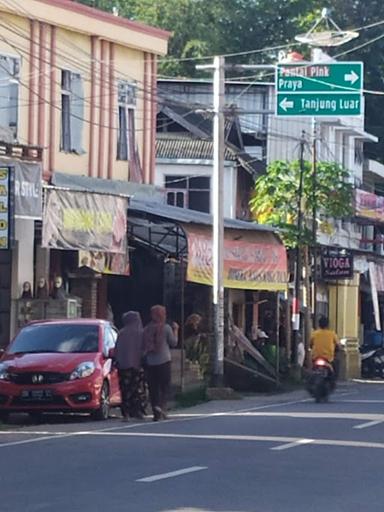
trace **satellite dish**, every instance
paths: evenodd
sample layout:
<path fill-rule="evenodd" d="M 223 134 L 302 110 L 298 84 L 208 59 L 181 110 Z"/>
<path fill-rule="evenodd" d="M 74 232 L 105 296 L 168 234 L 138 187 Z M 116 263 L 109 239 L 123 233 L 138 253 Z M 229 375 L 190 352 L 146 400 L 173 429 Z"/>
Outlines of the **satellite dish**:
<path fill-rule="evenodd" d="M 328 9 L 323 9 L 321 16 L 315 23 L 313 27 L 306 33 L 297 35 L 295 38 L 298 42 L 318 47 L 336 47 L 346 43 L 358 37 L 360 33 L 353 31 L 345 31 L 340 29 L 340 28 L 330 17 Z M 322 22 L 326 25 L 325 30 L 319 30 L 319 27 Z"/>

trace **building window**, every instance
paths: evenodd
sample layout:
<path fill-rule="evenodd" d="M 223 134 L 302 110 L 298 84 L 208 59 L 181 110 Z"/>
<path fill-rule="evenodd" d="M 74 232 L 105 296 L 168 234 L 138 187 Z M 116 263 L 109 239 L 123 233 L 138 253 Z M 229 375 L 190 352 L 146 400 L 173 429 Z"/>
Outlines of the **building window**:
<path fill-rule="evenodd" d="M 355 140 L 354 155 L 354 160 L 355 164 L 362 165 L 364 160 L 364 145 L 362 140 Z"/>
<path fill-rule="evenodd" d="M 132 160 L 134 157 L 136 145 L 135 138 L 135 118 L 136 96 L 136 88 L 134 84 L 120 81 L 118 85 L 118 127 L 117 150 L 117 160 L 126 161 Z"/>
<path fill-rule="evenodd" d="M 84 112 L 84 103 L 83 80 L 80 74 L 72 72 L 68 70 L 62 70 L 61 75 L 61 136 L 60 151 L 81 154 L 85 153 L 82 142 L 83 136 Z"/>
<path fill-rule="evenodd" d="M 0 126 L 4 133 L 2 135 L 2 139 L 9 139 L 9 143 L 18 138 L 18 133 L 19 96 L 19 87 L 20 61 L 15 58 L 4 56 L 0 56 Z"/>
<path fill-rule="evenodd" d="M 167 202 L 172 205 L 208 213 L 210 213 L 210 177 L 171 176 L 165 176 L 165 187 L 167 190 Z"/>

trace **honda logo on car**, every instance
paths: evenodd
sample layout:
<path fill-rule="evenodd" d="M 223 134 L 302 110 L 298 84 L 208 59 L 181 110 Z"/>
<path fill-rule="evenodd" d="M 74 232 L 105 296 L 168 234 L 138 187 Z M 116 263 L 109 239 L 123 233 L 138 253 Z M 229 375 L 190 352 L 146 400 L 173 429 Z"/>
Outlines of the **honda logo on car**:
<path fill-rule="evenodd" d="M 35 374 L 33 375 L 32 376 L 32 383 L 37 384 L 39 384 L 43 382 L 44 380 L 44 376 L 41 374 Z"/>

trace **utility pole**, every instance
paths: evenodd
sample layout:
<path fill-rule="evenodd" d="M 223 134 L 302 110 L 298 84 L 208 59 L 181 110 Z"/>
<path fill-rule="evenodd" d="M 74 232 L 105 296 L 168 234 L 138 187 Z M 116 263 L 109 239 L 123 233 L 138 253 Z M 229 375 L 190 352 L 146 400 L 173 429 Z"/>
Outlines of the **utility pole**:
<path fill-rule="evenodd" d="M 317 326 L 317 219 L 316 221 L 317 213 L 317 206 L 316 202 L 317 188 L 317 125 L 316 120 L 314 117 L 312 120 L 312 191 L 313 195 L 312 214 L 312 243 L 313 247 L 312 251 L 313 257 L 313 274 L 312 278 L 313 284 L 313 307 L 312 309 L 313 315 L 312 325 L 315 330 Z"/>
<path fill-rule="evenodd" d="M 298 363 L 298 345 L 300 328 L 301 290 L 301 279 L 302 271 L 301 250 L 302 218 L 302 203 L 304 172 L 304 163 L 305 137 L 303 132 L 300 142 L 300 158 L 299 156 L 300 166 L 299 185 L 297 199 L 297 241 L 294 274 L 294 293 L 292 307 L 292 334 L 293 332 L 292 344 L 291 363 L 296 367 Z"/>
<path fill-rule="evenodd" d="M 213 272 L 213 313 L 214 335 L 214 355 L 212 381 L 213 387 L 221 387 L 224 382 L 224 286 L 223 282 L 224 224 L 224 214 L 223 203 L 224 193 L 223 182 L 224 160 L 224 114 L 225 92 L 225 57 L 215 56 L 213 65 L 197 65 L 196 69 L 213 69 L 214 75 L 214 96 L 213 100 L 214 106 L 213 145 L 213 215 L 213 243 L 212 250 Z"/>

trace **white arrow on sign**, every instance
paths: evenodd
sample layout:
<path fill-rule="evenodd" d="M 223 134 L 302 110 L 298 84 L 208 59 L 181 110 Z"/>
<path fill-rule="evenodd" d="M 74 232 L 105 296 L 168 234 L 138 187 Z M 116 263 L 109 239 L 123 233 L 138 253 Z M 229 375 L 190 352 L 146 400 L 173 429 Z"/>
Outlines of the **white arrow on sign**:
<path fill-rule="evenodd" d="M 344 75 L 344 79 L 346 82 L 350 82 L 352 86 L 359 78 L 359 74 L 358 76 L 352 69 L 351 73 L 347 74 Z"/>
<path fill-rule="evenodd" d="M 294 106 L 294 102 L 292 101 L 290 101 L 285 97 L 279 104 L 282 109 L 286 112 L 288 108 L 293 108 Z"/>

